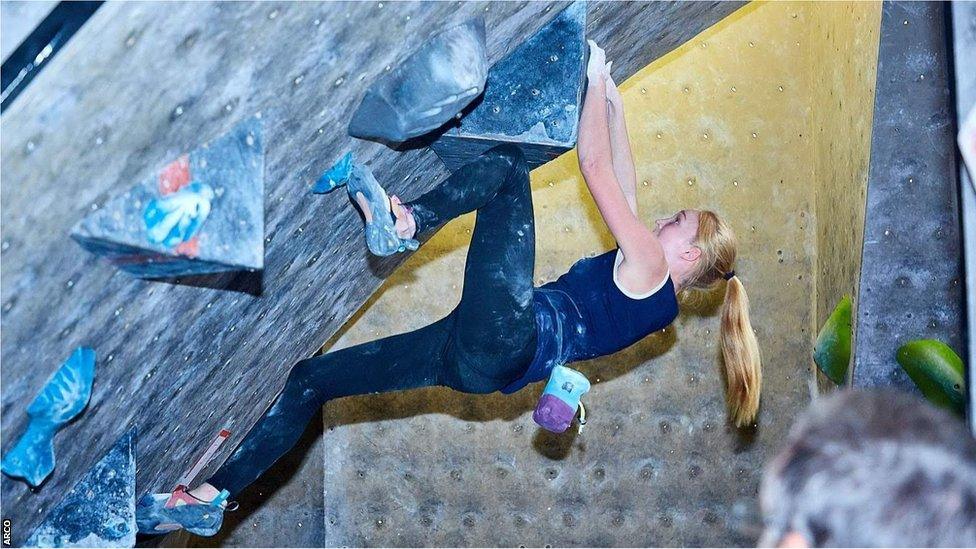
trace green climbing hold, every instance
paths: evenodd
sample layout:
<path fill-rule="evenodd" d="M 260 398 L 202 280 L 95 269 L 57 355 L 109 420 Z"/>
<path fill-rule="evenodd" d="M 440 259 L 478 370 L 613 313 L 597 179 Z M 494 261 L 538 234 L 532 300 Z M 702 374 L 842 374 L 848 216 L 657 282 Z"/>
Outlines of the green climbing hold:
<path fill-rule="evenodd" d="M 852 301 L 850 295 L 845 295 L 837 305 L 818 334 L 813 355 L 814 360 L 820 370 L 835 383 L 840 385 L 845 382 L 850 361 L 851 355 L 852 325 Z"/>
<path fill-rule="evenodd" d="M 961 416 L 964 414 L 965 402 L 965 387 L 963 361 L 949 346 L 940 341 L 923 339 L 908 342 L 898 349 L 897 358 L 899 363 L 927 399 L 935 405 L 951 410 Z"/>

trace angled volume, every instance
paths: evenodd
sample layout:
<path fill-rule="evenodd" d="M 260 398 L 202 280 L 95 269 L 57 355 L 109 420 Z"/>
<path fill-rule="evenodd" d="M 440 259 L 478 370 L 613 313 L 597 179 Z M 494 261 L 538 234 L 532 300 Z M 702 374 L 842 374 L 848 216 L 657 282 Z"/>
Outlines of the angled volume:
<path fill-rule="evenodd" d="M 578 0 L 566 8 L 544 27 L 490 69 L 484 93 L 481 100 L 431 146 L 448 168 L 454 171 L 490 148 L 501 143 L 514 143 L 521 148 L 531 166 L 541 165 L 575 146 L 585 77 L 585 45 L 586 3 Z"/>
<path fill-rule="evenodd" d="M 87 250 L 108 260 L 124 271 L 141 278 L 153 278 L 233 271 L 255 271 L 263 268 L 264 192 L 264 156 L 260 114 L 240 123 L 229 132 L 167 164 L 159 172 L 85 217 L 72 229 L 71 237 Z"/>
<path fill-rule="evenodd" d="M 419 136 L 440 127 L 457 115 L 484 90 L 487 73 L 487 61 L 485 47 L 485 28 L 483 19 L 476 18 L 438 33 L 389 73 L 383 75 L 370 87 L 353 116 L 348 128 L 349 134 L 354 137 L 397 143 Z"/>
<path fill-rule="evenodd" d="M 133 547 L 135 543 L 135 468 L 136 431 L 132 429 L 122 436 L 97 464 L 72 488 L 34 531 L 26 543 L 28 547 Z"/>

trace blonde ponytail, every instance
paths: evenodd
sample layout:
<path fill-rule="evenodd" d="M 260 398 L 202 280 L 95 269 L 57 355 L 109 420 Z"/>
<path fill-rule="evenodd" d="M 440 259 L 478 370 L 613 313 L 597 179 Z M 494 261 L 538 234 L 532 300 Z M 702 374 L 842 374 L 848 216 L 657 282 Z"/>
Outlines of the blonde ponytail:
<path fill-rule="evenodd" d="M 725 296 L 721 311 L 720 340 L 723 362 L 723 370 L 726 387 L 726 400 L 732 422 L 738 427 L 749 425 L 755 420 L 759 407 L 762 376 L 759 346 L 750 322 L 748 297 L 743 285 L 737 276 L 733 276 L 727 283 Z"/>
<path fill-rule="evenodd" d="M 725 296 L 721 310 L 721 321 L 719 333 L 727 405 L 732 423 L 738 427 L 747 426 L 755 421 L 759 409 L 762 378 L 760 350 L 749 318 L 749 300 L 742 282 L 733 272 L 736 255 L 736 244 L 734 235 L 731 230 L 714 212 L 704 210 L 699 212 L 699 225 L 694 245 L 702 251 L 696 266 L 681 286 L 685 289 L 709 290 L 722 283 L 726 284 Z M 726 272 L 731 276 L 726 282 Z"/>

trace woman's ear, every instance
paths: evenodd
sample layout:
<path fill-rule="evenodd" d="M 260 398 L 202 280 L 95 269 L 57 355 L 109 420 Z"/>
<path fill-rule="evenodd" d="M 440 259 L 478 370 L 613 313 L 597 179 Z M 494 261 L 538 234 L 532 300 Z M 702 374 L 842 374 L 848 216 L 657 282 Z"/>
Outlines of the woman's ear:
<path fill-rule="evenodd" d="M 701 249 L 696 246 L 692 246 L 681 253 L 681 257 L 686 261 L 693 262 L 697 260 L 702 255 Z"/>
<path fill-rule="evenodd" d="M 802 535 L 795 531 L 790 531 L 781 539 L 777 546 L 780 548 L 797 548 L 804 549 L 810 547 L 810 545 Z"/>

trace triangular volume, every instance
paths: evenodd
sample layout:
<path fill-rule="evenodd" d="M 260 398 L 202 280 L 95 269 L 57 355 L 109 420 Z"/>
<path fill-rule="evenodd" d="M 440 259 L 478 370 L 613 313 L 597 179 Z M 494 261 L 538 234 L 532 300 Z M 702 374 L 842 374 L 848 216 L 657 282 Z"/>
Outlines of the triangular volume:
<path fill-rule="evenodd" d="M 242 122 L 227 133 L 164 166 L 159 172 L 84 218 L 72 229 L 71 236 L 90 252 L 104 257 L 120 268 L 138 277 L 153 278 L 233 271 L 252 271 L 263 269 L 264 193 L 264 156 L 260 118 L 260 114 Z"/>
<path fill-rule="evenodd" d="M 455 170 L 490 148 L 500 143 L 514 143 L 521 148 L 531 166 L 541 165 L 575 146 L 585 77 L 585 45 L 586 3 L 578 0 L 565 9 L 534 35 L 490 69 L 482 100 L 460 120 L 459 125 L 448 130 L 431 146 L 449 169 Z"/>
<path fill-rule="evenodd" d="M 135 543 L 135 475 L 136 471 L 135 462 L 136 430 L 132 429 L 122 436 L 101 460 L 67 494 L 31 535 L 25 545 L 31 547 L 133 547 Z"/>

